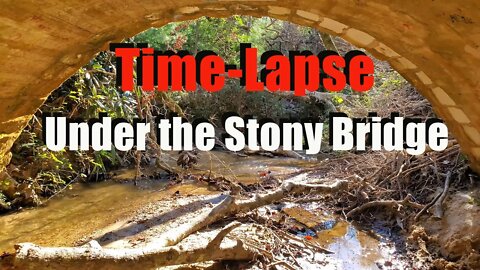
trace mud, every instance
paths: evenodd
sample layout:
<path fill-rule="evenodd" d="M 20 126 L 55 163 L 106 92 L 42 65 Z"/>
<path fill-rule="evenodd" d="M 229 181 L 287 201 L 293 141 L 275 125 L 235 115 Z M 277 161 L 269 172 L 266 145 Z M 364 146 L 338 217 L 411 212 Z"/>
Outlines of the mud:
<path fill-rule="evenodd" d="M 445 211 L 443 219 L 436 219 L 432 217 L 422 220 L 421 224 L 429 238 L 431 244 L 430 249 L 438 249 L 441 255 L 454 263 L 449 263 L 444 260 L 440 260 L 435 263 L 440 267 L 457 267 L 455 268 L 465 267 L 469 269 L 480 269 L 480 190 L 478 188 L 468 192 L 457 192 L 451 195 L 445 205 Z"/>

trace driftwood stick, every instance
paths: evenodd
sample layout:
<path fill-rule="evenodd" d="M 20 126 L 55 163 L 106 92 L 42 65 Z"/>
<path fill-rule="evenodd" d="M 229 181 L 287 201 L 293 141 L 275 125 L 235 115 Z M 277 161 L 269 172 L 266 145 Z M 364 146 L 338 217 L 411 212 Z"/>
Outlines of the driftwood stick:
<path fill-rule="evenodd" d="M 330 184 L 314 184 L 293 182 L 289 181 L 285 181 L 280 187 L 273 191 L 266 194 L 256 195 L 252 199 L 241 201 L 235 204 L 236 212 L 247 212 L 255 209 L 259 207 L 271 204 L 282 200 L 286 197 L 292 195 L 299 195 L 303 193 L 320 194 L 324 194 L 333 193 L 346 189 L 348 181 L 342 180 L 336 180 Z"/>
<path fill-rule="evenodd" d="M 443 216 L 444 212 L 443 207 L 443 203 L 447 195 L 449 189 L 451 176 L 452 172 L 450 171 L 448 172 L 447 172 L 445 180 L 444 188 L 440 196 L 436 202 L 435 201 L 433 212 L 433 217 L 441 219 Z"/>
<path fill-rule="evenodd" d="M 263 206 L 278 202 L 291 195 L 299 195 L 308 192 L 320 194 L 333 193 L 345 189 L 347 185 L 347 181 L 343 180 L 336 180 L 330 184 L 311 184 L 286 181 L 278 188 L 266 194 L 257 194 L 251 199 L 238 201 L 230 195 L 226 195 L 225 199 L 205 215 L 201 215 L 192 222 L 181 226 L 177 228 L 173 231 L 169 231 L 159 236 L 158 240 L 154 240 L 151 244 L 157 246 L 171 246 L 177 244 L 187 236 L 220 220 L 227 216 L 232 216 L 241 213 L 248 212 Z"/>
<path fill-rule="evenodd" d="M 426 205 L 425 206 L 422 210 L 418 212 L 414 218 L 414 221 L 417 221 L 423 213 L 424 213 L 435 204 L 435 203 L 440 197 L 442 193 L 439 193 L 435 198 Z"/>
<path fill-rule="evenodd" d="M 180 246 L 163 247 L 157 244 L 150 244 L 143 248 L 129 249 L 106 249 L 88 246 L 80 247 L 42 247 L 29 243 L 19 244 L 16 248 L 15 266 L 21 269 L 80 269 L 84 270 L 97 269 L 115 270 L 120 269 L 134 270 L 139 269 L 154 269 L 162 266 L 183 264 L 214 260 L 245 260 L 253 258 L 254 252 L 247 250 L 241 242 L 226 247 L 218 245 L 219 239 L 238 225 L 234 223 L 226 227 L 224 232 L 220 232 L 218 237 L 214 238 L 213 243 L 191 250 L 185 250 Z M 347 186 L 347 181 L 337 180 L 330 184 L 308 184 L 286 181 L 277 189 L 264 195 L 258 195 L 251 199 L 237 202 L 233 197 L 227 195 L 224 200 L 209 211 L 207 217 L 202 219 L 197 219 L 194 223 L 174 229 L 174 236 L 166 237 L 162 234 L 160 243 L 176 244 L 189 235 L 225 217 L 252 210 L 281 200 L 290 195 L 298 195 L 306 192 L 329 193 L 340 191 Z"/>
<path fill-rule="evenodd" d="M 276 266 L 279 266 L 280 265 L 290 270 L 296 270 L 296 268 L 290 265 L 288 262 L 284 261 L 277 261 L 272 263 L 271 262 L 268 266 L 267 264 L 267 269 L 271 269 L 275 267 L 277 270 Z"/>
<path fill-rule="evenodd" d="M 413 195 L 409 194 L 401 201 L 392 200 L 378 201 L 374 201 L 368 202 L 360 206 L 353 209 L 346 214 L 347 218 L 350 218 L 370 208 L 376 208 L 381 207 L 395 209 L 393 210 L 398 211 L 402 206 L 406 207 L 410 207 L 418 209 L 422 209 L 423 207 L 424 206 L 417 203 L 411 201 Z"/>
<path fill-rule="evenodd" d="M 228 241 L 220 246 L 221 242 L 228 233 L 239 225 L 235 222 L 222 229 L 217 235 L 211 243 L 189 250 L 185 250 L 181 245 L 170 247 L 149 247 L 130 249 L 104 249 L 100 247 L 91 247 L 87 246 L 77 247 L 42 247 L 29 243 L 24 243 L 16 246 L 15 262 L 14 263 L 16 269 L 85 270 L 120 270 L 127 269 L 131 270 L 156 269 L 163 266 L 192 263 L 215 260 L 249 260 L 253 259 L 256 253 L 250 249 L 246 248 L 241 241 Z"/>
<path fill-rule="evenodd" d="M 175 245 L 191 234 L 214 223 L 224 217 L 231 207 L 234 202 L 233 197 L 229 196 L 225 196 L 225 197 L 220 203 L 213 207 L 210 211 L 195 218 L 192 222 L 183 224 L 173 230 L 168 231 L 165 233 L 160 235 L 148 245 L 166 247 Z"/>
<path fill-rule="evenodd" d="M 207 246 L 207 249 L 219 247 L 221 243 L 226 236 L 228 234 L 234 229 L 240 226 L 241 224 L 242 223 L 236 221 L 231 223 L 222 229 Z"/>

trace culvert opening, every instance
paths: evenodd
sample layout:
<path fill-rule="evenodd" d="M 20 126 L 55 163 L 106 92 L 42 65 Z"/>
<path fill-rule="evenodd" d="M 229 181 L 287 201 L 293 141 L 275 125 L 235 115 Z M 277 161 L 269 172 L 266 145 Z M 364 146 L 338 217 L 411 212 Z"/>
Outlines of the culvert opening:
<path fill-rule="evenodd" d="M 0 201 L 5 209 L 34 205 L 60 195 L 51 201 L 67 202 L 77 189 L 81 200 L 67 203 L 67 210 L 81 204 L 81 214 L 96 219 L 105 218 L 107 209 L 114 209 L 103 222 L 89 226 L 85 222 L 90 218 L 74 219 L 85 226 L 83 232 L 67 238 L 59 234 L 50 241 L 38 240 L 47 244 L 69 245 L 83 237 L 94 239 L 104 247 L 133 247 L 154 241 L 162 233 L 153 229 L 160 224 L 167 224 L 164 230 L 178 226 L 174 219 L 160 216 L 153 209 L 169 213 L 167 209 L 156 205 L 145 208 L 150 190 L 163 189 L 158 198 L 170 202 L 172 209 L 189 200 L 212 199 L 201 197 L 225 191 L 244 199 L 282 188 L 281 184 L 290 179 L 320 180 L 321 184 L 335 185 L 335 179 L 348 180 L 348 187 L 332 195 L 309 194 L 305 190 L 287 199 L 285 205 L 261 208 L 248 213 L 243 226 L 260 225 L 262 231 L 251 241 L 245 240 L 248 233 L 237 232 L 247 245 L 264 245 L 268 254 L 262 259 L 250 263 L 248 267 L 274 264 L 293 265 L 294 270 L 327 265 L 368 269 L 377 265 L 404 267 L 423 265 L 436 256 L 418 255 L 416 245 L 422 245 L 418 239 L 408 242 L 402 233 L 411 231 L 411 224 L 429 224 L 421 210 L 430 202 L 440 198 L 447 181 L 451 190 L 464 192 L 476 176 L 469 169 L 456 141 L 451 137 L 447 149 L 441 152 L 429 151 L 415 157 L 401 151 L 388 152 L 358 151 L 332 152 L 328 145 L 328 138 L 322 141 L 322 151 L 312 157 L 303 152 L 282 149 L 274 151 L 247 149 L 237 152 L 226 151 L 219 132 L 215 138 L 216 149 L 211 154 L 197 151 L 168 152 L 159 150 L 155 137 L 147 137 L 148 150 L 144 152 L 130 151 L 49 151 L 41 141 L 41 112 L 59 112 L 71 118 L 95 118 L 101 112 L 130 121 L 137 117 L 152 121 L 156 115 L 175 113 L 189 120 L 201 117 L 221 127 L 222 112 L 230 112 L 275 120 L 316 117 L 327 119 L 330 112 L 344 112 L 353 117 L 364 117 L 372 110 L 384 118 L 397 111 L 404 117 L 430 118 L 435 116 L 430 103 L 410 84 L 386 62 L 375 59 L 375 83 L 373 89 L 365 93 L 357 93 L 348 88 L 340 93 L 319 91 L 300 97 L 287 92 L 269 92 L 247 93 L 236 79 L 228 80 L 220 92 L 210 93 L 199 88 L 194 92 L 144 92 L 137 88 L 130 92 L 120 92 L 116 86 L 116 71 L 113 52 L 100 52 L 97 56 L 54 91 L 22 132 L 12 148 L 13 158 L 6 170 L 12 178 L 3 194 Z M 238 58 L 239 42 L 248 42 L 261 51 L 276 50 L 281 52 L 311 50 L 314 54 L 326 49 L 338 51 L 342 55 L 356 48 L 343 39 L 285 21 L 264 17 L 235 16 L 221 19 L 205 17 L 195 20 L 169 24 L 161 28 L 149 29 L 127 40 L 136 43 L 147 43 L 156 49 L 177 51 L 186 49 L 193 53 L 204 50 L 214 50 L 229 63 L 241 64 Z M 93 231 L 105 227 L 127 213 L 123 210 L 137 211 L 137 216 L 130 218 L 134 224 L 93 235 Z M 97 190 L 107 191 L 106 186 L 116 190 L 118 196 L 107 196 L 105 201 L 85 200 L 89 196 L 105 196 Z M 175 212 L 179 216 L 197 217 L 199 210 L 209 206 L 194 208 Z M 27 215 L 35 225 L 37 215 L 50 215 L 44 211 L 33 209 Z M 314 251 L 302 252 L 302 246 L 288 243 L 289 237 Z M 92 185 L 91 190 L 78 183 L 108 181 Z M 428 82 L 428 76 L 418 71 L 419 81 Z M 360 226 L 349 225 L 345 220 L 359 220 Z M 7 239 L 1 243 L 7 250 L 13 243 Z M 369 37 L 356 32 L 358 38 L 366 43 Z M 21 230 L 18 237 L 28 240 L 30 236 Z M 38 223 L 49 222 L 58 217 L 53 215 Z M 443 229 L 433 229 L 430 234 L 441 234 Z M 300 16 L 312 19 L 310 14 L 300 12 Z M 376 236 L 368 237 L 367 230 L 372 230 Z M 196 9 L 185 9 L 186 13 L 195 13 Z M 91 204 L 98 204 L 95 211 L 89 208 Z M 345 250 L 355 251 L 353 255 L 344 254 Z M 15 233 L 14 225 L 6 234 Z M 217 221 L 214 228 L 225 224 Z M 138 229 L 139 234 L 127 235 Z M 138 218 L 143 213 L 148 213 L 145 218 Z M 6 215 L 6 222 L 14 222 Z M 314 260 L 305 259 L 313 254 Z M 46 226 L 45 235 L 51 233 Z M 293 251 L 283 254 L 284 249 Z M 196 239 L 197 247 L 201 241 Z"/>

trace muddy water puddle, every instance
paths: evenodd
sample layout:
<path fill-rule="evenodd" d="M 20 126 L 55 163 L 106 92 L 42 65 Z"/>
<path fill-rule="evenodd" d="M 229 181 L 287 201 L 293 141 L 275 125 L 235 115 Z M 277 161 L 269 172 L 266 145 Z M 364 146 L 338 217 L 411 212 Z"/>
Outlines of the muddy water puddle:
<path fill-rule="evenodd" d="M 384 266 L 402 265 L 402 261 L 399 261 L 395 252 L 394 244 L 383 241 L 381 237 L 375 237 L 360 230 L 355 226 L 344 221 L 334 222 L 333 228 L 317 232 L 317 238 L 313 240 L 334 253 L 328 256 L 333 259 L 328 262 L 339 269 L 379 269 Z"/>
<path fill-rule="evenodd" d="M 315 259 L 311 260 L 307 258 L 300 259 L 299 261 L 303 269 L 388 269 L 392 268 L 396 269 L 405 269 L 407 265 L 405 259 L 398 254 L 394 244 L 385 238 L 385 231 L 380 230 L 365 232 L 354 225 L 338 218 L 331 213 L 319 211 L 318 203 L 313 203 L 308 206 L 300 207 L 298 206 L 282 208 L 282 212 L 294 220 L 294 230 L 290 229 L 290 232 L 295 234 L 300 237 L 307 239 L 332 252 L 332 254 L 315 254 Z"/>

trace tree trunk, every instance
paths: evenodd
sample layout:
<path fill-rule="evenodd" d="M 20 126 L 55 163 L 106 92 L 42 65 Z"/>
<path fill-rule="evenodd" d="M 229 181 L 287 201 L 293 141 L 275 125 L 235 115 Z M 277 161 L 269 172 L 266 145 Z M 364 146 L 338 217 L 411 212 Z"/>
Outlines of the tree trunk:
<path fill-rule="evenodd" d="M 330 184 L 307 184 L 290 181 L 286 181 L 278 188 L 266 194 L 258 194 L 251 199 L 236 201 L 234 197 L 226 195 L 224 200 L 209 211 L 207 215 L 200 216 L 192 223 L 183 225 L 159 236 L 157 240 L 142 248 L 122 249 L 103 249 L 97 243 L 88 247 L 42 247 L 29 243 L 20 244 L 16 246 L 15 265 L 19 269 L 80 269 L 84 270 L 97 269 L 115 270 L 126 269 L 132 270 L 141 269 L 154 269 L 162 266 L 184 264 L 215 260 L 247 260 L 253 258 L 255 253 L 246 249 L 239 241 L 220 247 L 220 242 L 226 234 L 239 225 L 239 223 L 233 223 L 223 229 L 209 244 L 190 250 L 186 250 L 180 245 L 173 246 L 192 234 L 207 226 L 219 221 L 228 216 L 232 216 L 244 212 L 248 212 L 257 208 L 280 201 L 288 196 L 306 193 L 333 193 L 345 189 L 348 181 L 337 180 Z M 168 244 L 172 247 L 163 247 Z"/>
<path fill-rule="evenodd" d="M 88 246 L 76 247 L 42 247 L 29 243 L 20 244 L 16 246 L 15 264 L 15 269 L 28 269 L 73 270 L 137 270 L 155 269 L 163 266 L 185 264 L 207 261 L 218 260 L 252 260 L 256 253 L 246 248 L 241 241 L 237 241 L 229 240 L 220 245 L 225 236 L 232 230 L 241 224 L 235 221 L 220 231 L 214 239 L 208 244 L 204 244 L 194 249 L 186 250 L 180 245 L 171 247 L 148 247 L 132 249 L 104 249 L 100 247 L 96 241 L 92 241 Z"/>

